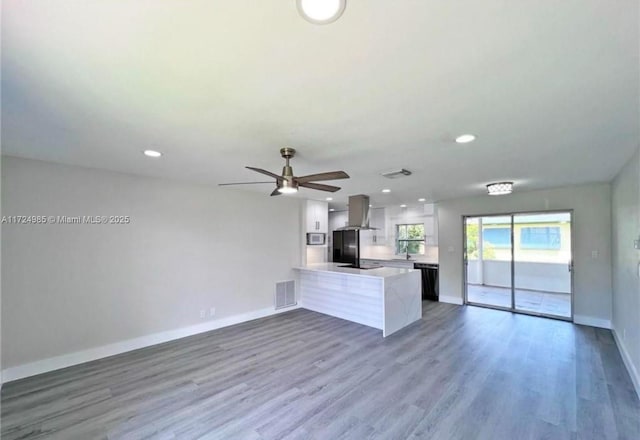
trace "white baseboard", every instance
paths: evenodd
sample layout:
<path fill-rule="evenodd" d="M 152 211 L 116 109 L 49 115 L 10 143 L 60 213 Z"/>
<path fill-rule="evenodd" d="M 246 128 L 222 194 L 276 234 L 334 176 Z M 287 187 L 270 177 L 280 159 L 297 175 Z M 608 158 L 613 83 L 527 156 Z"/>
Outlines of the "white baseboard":
<path fill-rule="evenodd" d="M 440 295 L 439 298 L 439 302 L 461 305 L 463 304 L 463 302 L 462 298 L 456 296 L 452 296 Z"/>
<path fill-rule="evenodd" d="M 595 318 L 587 316 L 581 315 L 574 315 L 573 323 L 577 324 L 584 325 L 601 328 L 608 329 L 612 328 L 610 320 L 603 319 L 599 318 Z"/>
<path fill-rule="evenodd" d="M 612 327 L 612 332 L 617 346 L 622 358 L 633 383 L 635 390 L 640 399 L 640 375 L 636 367 L 633 363 L 624 343 L 619 337 L 617 331 Z"/>
<path fill-rule="evenodd" d="M 216 319 L 200 324 L 148 335 L 77 352 L 62 355 L 4 369 L 1 373 L 2 384 L 4 383 L 88 362 L 142 348 L 143 348 L 229 326 L 252 320 L 285 312 L 299 308 L 298 305 L 276 310 L 268 308 L 232 316 L 220 319 Z"/>

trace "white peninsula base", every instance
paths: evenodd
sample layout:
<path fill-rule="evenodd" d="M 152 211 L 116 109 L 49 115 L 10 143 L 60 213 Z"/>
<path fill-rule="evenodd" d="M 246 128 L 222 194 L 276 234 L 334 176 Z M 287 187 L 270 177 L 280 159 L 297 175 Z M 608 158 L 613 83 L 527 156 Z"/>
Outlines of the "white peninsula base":
<path fill-rule="evenodd" d="M 299 274 L 297 282 L 299 300 L 302 307 L 311 310 L 355 322 L 382 330 L 384 338 L 422 318 L 421 274 L 419 270 L 383 267 L 367 270 L 339 267 L 341 263 L 319 263 L 297 268 Z"/>

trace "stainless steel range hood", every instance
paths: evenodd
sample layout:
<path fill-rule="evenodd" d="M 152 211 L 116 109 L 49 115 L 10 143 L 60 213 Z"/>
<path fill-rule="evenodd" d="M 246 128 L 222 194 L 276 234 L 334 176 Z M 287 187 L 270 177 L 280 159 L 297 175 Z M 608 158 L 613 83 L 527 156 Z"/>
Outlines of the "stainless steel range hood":
<path fill-rule="evenodd" d="M 368 195 L 355 195 L 349 196 L 348 217 L 348 225 L 344 227 L 338 228 L 338 230 L 374 230 L 378 228 L 369 227 L 369 218 L 370 200 Z"/>

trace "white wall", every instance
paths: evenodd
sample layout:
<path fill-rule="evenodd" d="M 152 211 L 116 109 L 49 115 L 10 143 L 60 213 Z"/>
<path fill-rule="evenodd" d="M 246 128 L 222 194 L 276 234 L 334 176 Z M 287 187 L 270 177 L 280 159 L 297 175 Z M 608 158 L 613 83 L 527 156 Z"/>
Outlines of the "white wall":
<path fill-rule="evenodd" d="M 2 276 L 1 278 L 2 270 L 2 264 L 1 251 L 0 254 L 0 390 L 2 387 L 3 382 L 2 365 L 2 318 L 1 320 L 2 312 Z M 2 162 L 3 160 L 1 154 L 1 141 L 0 144 L 0 195 L 2 188 L 1 180 L 2 174 Z M 2 226 L 0 222 L 0 243 L 2 243 Z M 2 205 L 0 202 L 0 219 L 2 215 Z M 0 415 L 1 413 L 1 404 L 0 406 Z M 1 419 L 0 421 L 0 429 L 1 427 Z"/>
<path fill-rule="evenodd" d="M 613 261 L 613 327 L 616 338 L 639 395 L 640 395 L 640 280 L 638 274 L 640 259 L 640 251 L 634 248 L 633 241 L 640 238 L 640 152 L 637 152 L 612 183 Z"/>
<path fill-rule="evenodd" d="M 328 260 L 328 255 L 327 246 L 306 246 L 305 253 L 306 251 L 306 264 L 311 264 L 327 262 Z"/>
<path fill-rule="evenodd" d="M 203 323 L 199 315 L 201 309 L 216 308 L 215 320 L 273 307 L 274 282 L 294 278 L 292 267 L 300 264 L 302 231 L 300 225 L 302 200 L 207 186 L 201 186 L 44 162 L 5 157 L 2 164 L 2 215 L 128 215 L 132 219 L 129 225 L 4 225 L 2 241 L 2 286 L 3 368 L 11 367 L 143 336 Z"/>
<path fill-rule="evenodd" d="M 573 210 L 574 246 L 574 278 L 575 308 L 574 313 L 576 322 L 582 322 L 606 327 L 610 325 L 611 313 L 611 189 L 609 184 L 597 183 L 544 190 L 518 193 L 505 196 L 486 196 L 445 201 L 438 203 L 439 244 L 439 265 L 440 295 L 444 300 L 461 302 L 463 297 L 463 235 L 462 216 L 531 211 L 560 210 Z M 592 258 L 592 251 L 598 251 L 598 258 Z"/>

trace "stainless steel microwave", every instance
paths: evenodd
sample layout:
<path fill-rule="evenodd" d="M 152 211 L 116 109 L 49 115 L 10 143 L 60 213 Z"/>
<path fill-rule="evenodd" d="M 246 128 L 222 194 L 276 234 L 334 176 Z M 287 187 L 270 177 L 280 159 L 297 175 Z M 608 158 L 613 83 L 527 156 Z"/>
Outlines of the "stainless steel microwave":
<path fill-rule="evenodd" d="M 326 242 L 326 234 L 324 233 L 307 233 L 307 245 L 324 245 Z"/>

